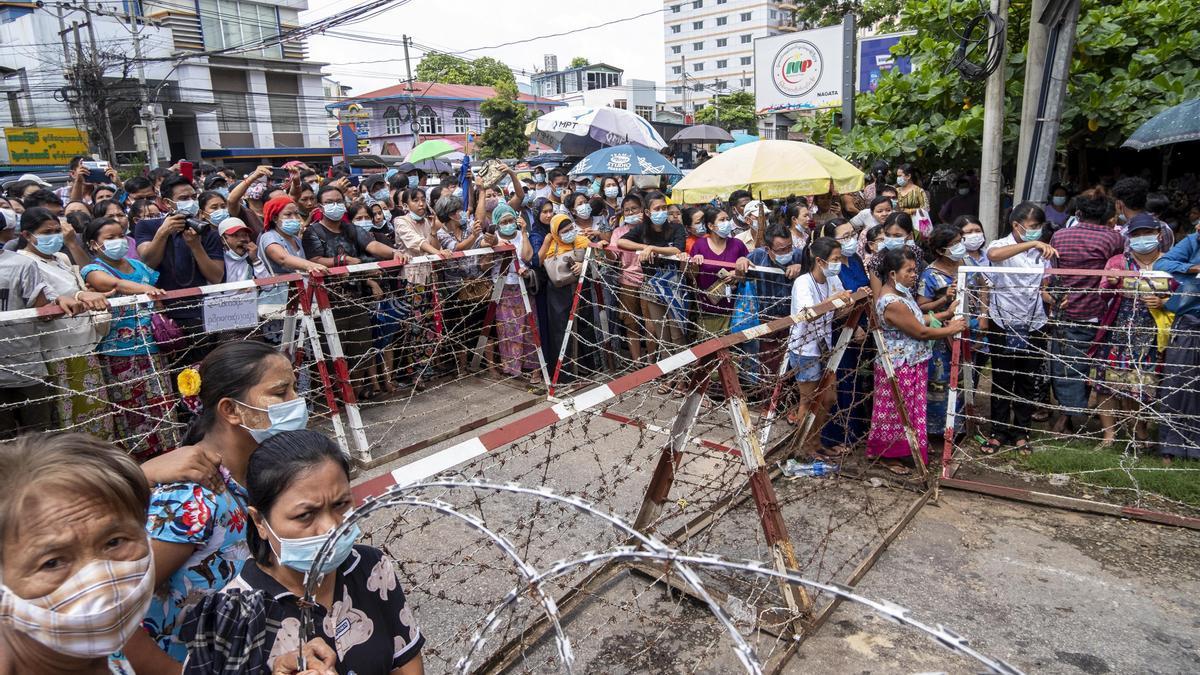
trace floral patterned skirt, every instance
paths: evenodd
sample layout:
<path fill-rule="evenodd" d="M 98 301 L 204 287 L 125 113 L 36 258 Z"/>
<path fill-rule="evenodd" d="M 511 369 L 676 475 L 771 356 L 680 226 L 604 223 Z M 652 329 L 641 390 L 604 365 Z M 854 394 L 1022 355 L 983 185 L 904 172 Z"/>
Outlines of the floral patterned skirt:
<path fill-rule="evenodd" d="M 519 376 L 522 371 L 530 371 L 539 367 L 534 351 L 535 347 L 519 285 L 505 285 L 497 305 L 496 318 L 497 339 L 504 373 L 513 376 Z"/>
<path fill-rule="evenodd" d="M 874 372 L 874 388 L 872 418 L 867 443 L 867 457 L 899 458 L 910 457 L 911 452 L 890 383 L 883 368 L 877 365 Z M 903 402 L 910 422 L 916 433 L 919 451 L 924 462 L 928 463 L 928 447 L 926 421 L 926 403 L 929 362 L 922 361 L 915 364 L 908 364 L 896 367 L 895 372 Z"/>
<path fill-rule="evenodd" d="M 116 409 L 112 419 L 115 442 L 129 452 L 139 461 L 144 461 L 176 447 L 178 442 L 170 397 L 171 388 L 168 383 L 168 375 L 158 354 L 133 356 L 101 356 L 100 360 L 107 382 L 108 404 Z"/>
<path fill-rule="evenodd" d="M 53 396 L 53 417 L 55 428 L 60 430 L 87 433 L 108 441 L 114 441 L 113 419 L 108 413 L 109 408 L 104 391 L 105 383 L 99 358 L 95 352 L 48 362 L 48 378 Z"/>

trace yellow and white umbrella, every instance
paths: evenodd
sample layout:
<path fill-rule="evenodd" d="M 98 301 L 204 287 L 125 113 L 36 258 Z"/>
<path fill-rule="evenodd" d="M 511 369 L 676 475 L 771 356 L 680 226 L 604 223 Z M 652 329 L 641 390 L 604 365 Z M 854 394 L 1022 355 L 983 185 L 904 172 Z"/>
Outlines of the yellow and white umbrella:
<path fill-rule="evenodd" d="M 686 203 L 704 203 L 716 198 L 725 199 L 735 190 L 748 189 L 755 198 L 777 199 L 795 195 L 825 194 L 832 189 L 840 193 L 855 192 L 863 187 L 865 175 L 853 165 L 829 150 L 808 143 L 779 140 L 764 140 L 733 148 L 703 163 L 672 187 L 672 201 Z"/>

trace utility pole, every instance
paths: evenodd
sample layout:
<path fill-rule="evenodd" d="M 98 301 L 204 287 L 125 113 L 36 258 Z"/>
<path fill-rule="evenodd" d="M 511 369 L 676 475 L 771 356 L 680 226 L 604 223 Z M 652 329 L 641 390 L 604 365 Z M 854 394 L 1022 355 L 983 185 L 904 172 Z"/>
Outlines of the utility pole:
<path fill-rule="evenodd" d="M 409 124 L 413 139 L 413 145 L 414 149 L 418 145 L 420 140 L 419 133 L 419 125 L 416 113 L 415 103 L 413 100 L 413 79 L 409 51 L 409 47 L 411 39 L 406 34 L 402 36 L 407 79 L 406 79 L 409 107 Z"/>
<path fill-rule="evenodd" d="M 1003 183 L 1002 167 L 1003 145 L 1005 67 L 1006 59 L 1004 52 L 1009 4 L 1008 0 L 991 0 L 991 11 L 1005 29 L 990 37 L 994 41 L 999 41 L 1000 63 L 986 81 L 980 177 L 981 185 L 979 215 L 986 236 L 992 241 L 998 237 L 1000 222 L 1000 200 Z"/>
<path fill-rule="evenodd" d="M 686 55 L 681 55 L 681 61 L 682 87 L 682 106 L 683 110 L 684 124 L 688 124 L 688 108 L 687 110 L 688 92 L 689 88 L 687 82 L 688 77 L 686 69 Z"/>
<path fill-rule="evenodd" d="M 849 133 L 853 129 L 855 112 L 855 91 L 856 32 L 857 28 L 856 15 L 852 12 L 847 12 L 843 18 L 843 61 L 842 84 L 842 119 L 841 128 L 843 132 Z"/>
<path fill-rule="evenodd" d="M 1024 190 L 1025 177 L 1028 159 L 1031 150 L 1032 128 L 1036 120 L 1040 92 L 1044 85 L 1043 76 L 1047 54 L 1046 50 L 1050 27 L 1037 20 L 1051 0 L 1033 0 L 1030 17 L 1026 54 L 1024 87 L 1023 87 L 1016 173 L 1014 184 L 1014 204 L 1032 198 Z M 1039 195 L 1036 199 L 1044 199 L 1045 195 Z"/>
<path fill-rule="evenodd" d="M 714 77 L 714 87 L 713 102 L 715 110 L 715 120 L 718 126 L 720 122 L 719 111 L 719 98 L 720 94 L 719 79 Z"/>
<path fill-rule="evenodd" d="M 127 6 L 127 16 L 132 37 L 137 68 L 139 107 L 139 118 L 147 133 L 147 169 L 153 169 L 157 167 L 159 159 L 157 139 L 157 116 L 155 111 L 148 100 L 140 33 L 133 11 L 133 3 L 129 2 Z"/>
<path fill-rule="evenodd" d="M 106 103 L 102 103 L 104 94 L 103 87 L 103 68 L 100 63 L 99 52 L 94 31 L 94 15 L 90 6 L 90 0 L 82 0 L 83 10 L 87 17 L 86 25 L 88 30 L 91 53 L 91 62 L 95 72 L 96 84 L 97 104 L 100 109 L 107 148 L 107 159 L 111 164 L 116 165 L 115 143 L 109 111 Z M 84 60 L 82 56 L 82 47 L 79 43 L 78 28 L 76 27 L 77 47 L 79 51 L 80 61 Z M 76 26 L 79 24 L 72 22 Z"/>

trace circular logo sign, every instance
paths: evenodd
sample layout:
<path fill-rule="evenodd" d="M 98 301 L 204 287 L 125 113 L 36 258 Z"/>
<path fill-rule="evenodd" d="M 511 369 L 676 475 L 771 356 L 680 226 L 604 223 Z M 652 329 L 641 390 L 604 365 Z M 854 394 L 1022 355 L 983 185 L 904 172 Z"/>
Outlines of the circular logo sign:
<path fill-rule="evenodd" d="M 821 76 L 823 63 L 820 52 L 814 44 L 805 40 L 799 40 L 786 44 L 777 54 L 772 65 L 772 73 L 775 86 L 780 93 L 792 97 L 802 96 L 815 88 Z"/>

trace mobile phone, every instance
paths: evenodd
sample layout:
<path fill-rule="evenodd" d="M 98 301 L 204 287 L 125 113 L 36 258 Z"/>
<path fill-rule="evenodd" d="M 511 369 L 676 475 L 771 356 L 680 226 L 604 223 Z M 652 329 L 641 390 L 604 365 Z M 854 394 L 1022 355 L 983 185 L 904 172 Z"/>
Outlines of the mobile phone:
<path fill-rule="evenodd" d="M 106 161 L 83 161 L 80 165 L 89 170 L 84 182 L 92 184 L 106 183 L 110 182 L 105 170 L 111 165 Z"/>
<path fill-rule="evenodd" d="M 194 168 L 192 163 L 188 160 L 182 160 L 178 163 L 180 170 L 180 174 L 189 181 L 194 181 Z"/>
<path fill-rule="evenodd" d="M 272 179 L 277 182 L 281 182 L 285 180 L 289 177 L 289 173 L 286 168 L 278 167 L 272 167 L 271 174 Z"/>
<path fill-rule="evenodd" d="M 353 174 L 348 177 L 350 185 L 356 187 L 360 186 L 361 176 L 357 174 Z"/>

